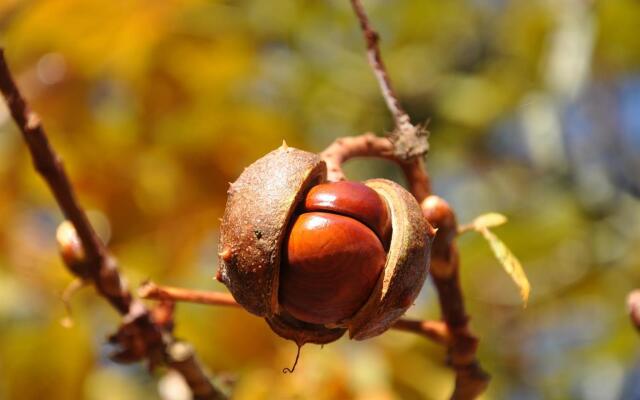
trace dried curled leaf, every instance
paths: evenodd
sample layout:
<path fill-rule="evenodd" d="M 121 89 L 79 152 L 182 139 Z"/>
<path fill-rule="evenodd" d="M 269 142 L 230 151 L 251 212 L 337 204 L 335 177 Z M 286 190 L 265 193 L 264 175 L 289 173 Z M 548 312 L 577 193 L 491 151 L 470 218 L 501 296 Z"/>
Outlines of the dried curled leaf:
<path fill-rule="evenodd" d="M 522 266 L 518 259 L 515 256 L 502 241 L 485 226 L 479 226 L 476 229 L 488 242 L 494 254 L 507 273 L 513 280 L 520 290 L 520 294 L 526 308 L 526 306 L 530 292 L 530 284 Z"/>
<path fill-rule="evenodd" d="M 489 228 L 496 227 L 502 225 L 508 221 L 507 217 L 501 214 L 493 212 L 483 214 L 477 217 L 473 220 L 472 225 L 476 231 L 485 228 Z"/>

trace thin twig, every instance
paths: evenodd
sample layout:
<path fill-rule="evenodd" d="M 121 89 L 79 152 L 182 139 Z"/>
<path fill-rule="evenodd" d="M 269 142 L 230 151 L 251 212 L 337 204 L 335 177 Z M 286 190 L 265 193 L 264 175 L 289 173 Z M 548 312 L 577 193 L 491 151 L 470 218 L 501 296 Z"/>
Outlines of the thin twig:
<path fill-rule="evenodd" d="M 432 278 L 438 293 L 442 315 L 447 327 L 448 339 L 440 341 L 448 345 L 450 361 L 456 373 L 456 382 L 452 399 L 474 399 L 486 390 L 490 377 L 481 367 L 476 358 L 478 339 L 468 328 L 469 318 L 465 310 L 463 293 L 459 277 L 459 262 L 455 239 L 458 233 L 455 215 L 446 203 L 436 196 L 430 196 L 431 190 L 430 181 L 421 157 L 408 162 L 399 156 L 393 149 L 397 142 L 370 134 L 365 134 L 360 136 L 339 138 L 320 154 L 327 165 L 329 180 L 345 180 L 342 164 L 349 159 L 357 157 L 378 157 L 394 161 L 401 166 L 409 183 L 410 190 L 421 204 L 426 219 L 439 229 L 433 244 L 431 266 Z M 412 331 L 433 339 L 429 334 L 414 328 Z M 407 327 L 406 322 L 402 321 L 399 326 Z"/>
<path fill-rule="evenodd" d="M 363 156 L 375 156 L 393 160 L 401 166 L 409 182 L 410 190 L 421 204 L 425 218 L 439 229 L 432 247 L 431 275 L 438 293 L 442 316 L 446 326 L 448 350 L 451 364 L 456 374 L 453 399 L 474 399 L 486 390 L 490 377 L 480 366 L 476 356 L 478 340 L 469 330 L 469 318 L 465 310 L 463 294 L 459 277 L 459 257 L 455 242 L 457 234 L 457 224 L 453 212 L 444 201 L 430 201 L 440 199 L 431 195 L 430 179 L 424 164 L 423 157 L 428 150 L 428 143 L 426 139 L 426 130 L 412 125 L 408 116 L 401 107 L 393 90 L 380 53 L 378 36 L 371 26 L 360 0 L 350 0 L 357 16 L 366 42 L 368 59 L 380 86 L 382 94 L 395 120 L 396 128 L 387 140 L 370 135 L 338 139 L 321 154 L 329 169 L 329 179 L 340 180 L 345 178 L 341 168 L 342 163 L 351 158 Z M 419 322 L 414 322 L 413 328 L 417 327 Z"/>
<path fill-rule="evenodd" d="M 428 221 L 438 230 L 431 249 L 431 276 L 438 293 L 442 317 L 448 328 L 451 336 L 448 351 L 451 365 L 456 372 L 456 382 L 452 399 L 474 399 L 484 392 L 488 385 L 490 377 L 481 367 L 476 357 L 476 353 L 479 339 L 469 330 L 469 317 L 466 312 L 462 287 L 460 281 L 459 255 L 455 240 L 458 234 L 458 227 L 455 214 L 447 202 L 433 194 L 421 203 L 423 214 Z"/>
<path fill-rule="evenodd" d="M 446 324 L 441 321 L 433 321 L 427 320 L 425 321 L 401 318 L 393 324 L 392 329 L 414 333 L 422 336 L 441 344 L 446 345 L 450 344 L 451 336 Z"/>
<path fill-rule="evenodd" d="M 429 177 L 426 171 L 422 157 L 416 157 L 408 161 L 402 158 L 398 157 L 394 151 L 394 144 L 388 137 L 379 137 L 371 133 L 367 133 L 359 136 L 339 138 L 329 145 L 320 155 L 327 165 L 328 173 L 328 179 L 331 181 L 337 181 L 344 180 L 345 176 L 342 168 L 342 164 L 350 159 L 358 157 L 374 157 L 386 159 L 397 163 L 402 169 L 407 180 L 411 192 L 419 202 L 426 198 L 431 192 L 431 185 Z"/>
<path fill-rule="evenodd" d="M 160 286 L 151 281 L 147 281 L 141 285 L 138 290 L 138 294 L 142 299 L 159 300 L 170 300 L 176 302 L 187 302 L 211 305 L 241 307 L 229 293 L 193 290 L 184 288 L 165 286 Z"/>
<path fill-rule="evenodd" d="M 436 196 L 428 196 L 428 179 L 424 167 L 417 164 L 412 164 L 410 169 L 403 168 L 412 192 L 421 203 L 424 217 L 438 230 L 431 249 L 431 276 L 438 293 L 442 316 L 447 328 L 448 340 L 438 340 L 448 346 L 450 362 L 456 373 L 456 385 L 452 399 L 474 399 L 486 390 L 490 377 L 481 367 L 476 358 L 478 339 L 469 329 L 469 318 L 465 309 L 463 293 L 459 277 L 459 257 L 455 242 L 457 234 L 457 225 L 454 212 L 445 201 Z M 395 157 L 392 151 L 393 144 L 386 138 L 378 137 L 372 134 L 365 134 L 360 136 L 339 138 L 322 152 L 321 156 L 327 165 L 329 179 L 338 180 L 345 179 L 341 164 L 349 159 L 357 157 L 378 157 L 391 160 L 402 166 L 404 161 Z M 416 328 L 413 332 L 432 338 Z M 400 326 L 406 327 L 406 322 L 400 322 Z"/>
<path fill-rule="evenodd" d="M 223 306 L 240 307 L 238 303 L 234 300 L 231 294 L 227 293 L 195 290 L 190 289 L 158 285 L 152 282 L 144 282 L 138 290 L 139 296 L 144 299 L 163 301 L 195 303 L 197 304 Z M 440 321 L 421 321 L 402 318 L 392 326 L 392 329 L 419 334 L 436 342 L 442 344 L 448 344 L 451 338 L 445 323 Z"/>
<path fill-rule="evenodd" d="M 388 108 L 394 117 L 395 122 L 398 127 L 410 123 L 410 118 L 407 113 L 403 110 L 396 95 L 382 58 L 379 43 L 380 39 L 378 34 L 372 27 L 363 6 L 359 0 L 351 0 L 352 7 L 358 18 L 366 43 L 368 60 L 373 70 Z"/>
<path fill-rule="evenodd" d="M 37 114 L 30 110 L 15 83 L 4 57 L 4 50 L 0 48 L 0 88 L 12 116 L 20 130 L 30 152 L 35 169 L 47 183 L 64 215 L 72 224 L 83 251 L 82 260 L 70 260 L 65 257 L 65 262 L 73 273 L 92 282 L 100 295 L 106 299 L 124 318 L 124 323 L 113 337 L 117 344 L 122 345 L 137 343 L 136 349 L 124 349 L 116 356 L 128 361 L 136 359 L 137 354 L 134 350 L 143 351 L 152 364 L 159 358 L 183 375 L 197 399 L 224 399 L 224 394 L 210 382 L 203 369 L 192 354 L 177 361 L 172 356 L 170 350 L 177 342 L 165 331 L 154 323 L 148 310 L 138 301 L 134 300 L 118 270 L 117 264 L 95 232 L 84 211 L 77 201 L 73 188 L 65 171 L 60 157 L 56 154 L 47 137 Z"/>
<path fill-rule="evenodd" d="M 22 133 L 31 154 L 34 167 L 47 183 L 62 211 L 66 218 L 73 224 L 81 242 L 90 268 L 88 272 L 98 291 L 122 314 L 127 314 L 132 299 L 121 286 L 121 282 L 110 281 L 110 286 L 106 285 L 106 281 L 100 278 L 101 274 L 117 275 L 117 271 L 107 271 L 112 264 L 109 259 L 107 252 L 88 220 L 85 213 L 78 203 L 72 186 L 64 170 L 61 158 L 54 152 L 44 131 L 39 117 L 31 111 L 16 86 L 6 62 L 3 49 L 0 49 L 0 90 L 4 96 L 11 115 Z"/>
<path fill-rule="evenodd" d="M 367 53 L 367 58 L 377 80 L 383 97 L 394 119 L 395 129 L 388 137 L 394 144 L 392 151 L 396 158 L 405 162 L 412 161 L 421 164 L 429 148 L 428 139 L 428 132 L 424 126 L 412 124 L 409 116 L 402 108 L 393 88 L 390 78 L 382 59 L 379 43 L 379 35 L 372 27 L 360 0 L 350 0 L 359 22 L 366 43 Z"/>

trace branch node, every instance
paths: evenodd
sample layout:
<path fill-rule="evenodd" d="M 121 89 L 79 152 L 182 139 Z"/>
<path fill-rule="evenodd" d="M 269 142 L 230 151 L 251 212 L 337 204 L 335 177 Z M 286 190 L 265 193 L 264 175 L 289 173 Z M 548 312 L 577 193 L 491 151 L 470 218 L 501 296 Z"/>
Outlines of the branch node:
<path fill-rule="evenodd" d="M 405 162 L 418 157 L 422 157 L 426 156 L 429 150 L 429 145 L 428 141 L 429 133 L 427 129 L 422 125 L 413 125 L 409 122 L 407 116 L 407 120 L 396 128 L 389 136 L 394 148 L 394 155 L 401 160 Z"/>

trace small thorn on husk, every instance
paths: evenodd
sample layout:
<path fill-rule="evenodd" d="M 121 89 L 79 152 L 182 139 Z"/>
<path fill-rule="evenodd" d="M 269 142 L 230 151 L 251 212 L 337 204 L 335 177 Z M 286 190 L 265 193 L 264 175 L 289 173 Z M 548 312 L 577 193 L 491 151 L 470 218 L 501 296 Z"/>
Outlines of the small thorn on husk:
<path fill-rule="evenodd" d="M 293 366 L 290 368 L 287 367 L 283 368 L 282 372 L 283 374 L 292 373 L 294 372 L 298 362 L 301 350 L 302 345 L 297 344 L 297 351 Z"/>
<path fill-rule="evenodd" d="M 286 151 L 286 149 L 287 151 L 289 147 L 284 139 L 283 139 L 282 143 L 281 148 Z"/>
<path fill-rule="evenodd" d="M 230 248 L 227 247 L 217 254 L 222 258 L 223 261 L 227 262 L 231 260 L 233 256 L 232 252 Z"/>

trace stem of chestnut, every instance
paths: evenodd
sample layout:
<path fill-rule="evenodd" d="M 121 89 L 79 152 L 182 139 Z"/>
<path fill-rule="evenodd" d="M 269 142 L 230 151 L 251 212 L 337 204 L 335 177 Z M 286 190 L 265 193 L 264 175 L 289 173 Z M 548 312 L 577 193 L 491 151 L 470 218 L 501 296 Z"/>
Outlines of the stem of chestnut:
<path fill-rule="evenodd" d="M 297 345 L 297 351 L 295 359 L 292 367 L 290 368 L 286 367 L 282 369 L 283 374 L 292 373 L 294 372 L 299 360 L 301 349 L 302 346 L 301 345 Z"/>

